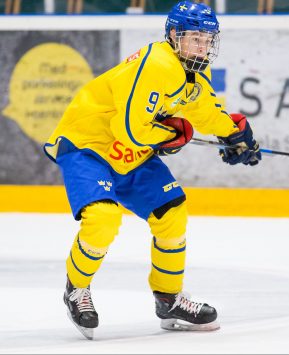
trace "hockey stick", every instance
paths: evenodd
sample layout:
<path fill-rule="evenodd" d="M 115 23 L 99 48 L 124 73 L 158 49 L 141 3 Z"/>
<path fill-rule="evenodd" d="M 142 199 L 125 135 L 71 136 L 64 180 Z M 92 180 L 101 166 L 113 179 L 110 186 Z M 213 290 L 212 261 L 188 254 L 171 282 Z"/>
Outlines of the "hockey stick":
<path fill-rule="evenodd" d="M 229 146 L 216 141 L 205 140 L 197 138 L 192 138 L 190 142 L 189 141 L 190 144 L 201 145 L 213 146 L 220 149 L 230 148 L 231 149 L 235 149 L 240 148 L 238 147 L 240 146 L 236 145 Z M 285 152 L 272 150 L 263 148 L 260 148 L 260 152 L 265 155 L 276 155 L 289 156 L 289 152 Z"/>

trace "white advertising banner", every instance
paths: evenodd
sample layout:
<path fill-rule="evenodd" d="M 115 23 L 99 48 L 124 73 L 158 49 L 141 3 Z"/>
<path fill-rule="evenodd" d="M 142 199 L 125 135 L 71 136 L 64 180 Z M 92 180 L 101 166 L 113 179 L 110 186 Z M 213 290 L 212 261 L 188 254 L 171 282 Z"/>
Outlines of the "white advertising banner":
<path fill-rule="evenodd" d="M 218 96 L 226 105 L 228 112 L 241 112 L 246 115 L 254 131 L 254 135 L 262 148 L 285 151 L 289 152 L 289 28 L 275 29 L 254 28 L 244 29 L 225 28 L 221 32 L 221 41 L 219 57 L 212 65 L 213 86 Z M 178 155 L 163 159 L 172 170 L 176 178 L 185 185 L 203 187 L 211 186 L 230 187 L 258 187 L 289 188 L 289 157 L 275 156 L 264 156 L 262 162 L 257 166 L 252 167 L 243 165 L 233 166 L 228 166 L 221 161 L 217 148 L 191 145 L 187 145 Z M 159 29 L 143 30 L 121 30 L 121 58 L 126 57 L 147 43 L 164 39 L 163 30 Z M 201 136 L 205 139 L 214 140 L 214 136 Z M 196 131 L 195 136 L 201 137 Z"/>

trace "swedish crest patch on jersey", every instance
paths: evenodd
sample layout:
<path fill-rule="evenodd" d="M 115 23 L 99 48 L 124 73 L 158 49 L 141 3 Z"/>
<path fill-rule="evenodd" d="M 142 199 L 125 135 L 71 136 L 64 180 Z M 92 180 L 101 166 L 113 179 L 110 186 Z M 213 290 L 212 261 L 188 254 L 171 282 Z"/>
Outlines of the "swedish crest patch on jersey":
<path fill-rule="evenodd" d="M 202 91 L 202 87 L 200 83 L 196 82 L 194 85 L 194 87 L 190 96 L 189 99 L 190 102 L 196 101 L 199 96 L 201 95 Z"/>
<path fill-rule="evenodd" d="M 186 92 L 186 100 L 181 100 L 180 104 L 182 105 L 186 105 L 187 103 L 196 101 L 198 99 L 202 92 L 202 86 L 199 82 L 195 83 L 193 88 L 190 93 Z"/>

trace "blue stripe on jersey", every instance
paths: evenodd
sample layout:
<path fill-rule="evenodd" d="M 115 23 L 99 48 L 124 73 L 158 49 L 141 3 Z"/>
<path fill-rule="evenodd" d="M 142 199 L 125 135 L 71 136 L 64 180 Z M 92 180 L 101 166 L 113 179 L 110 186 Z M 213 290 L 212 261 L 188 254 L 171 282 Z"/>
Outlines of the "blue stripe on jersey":
<path fill-rule="evenodd" d="M 85 251 L 82 247 L 79 240 L 79 236 L 77 239 L 78 246 L 82 254 L 86 257 L 92 260 L 99 260 L 103 258 L 104 258 L 105 255 L 104 255 L 100 257 L 94 257 L 85 252 Z"/>
<path fill-rule="evenodd" d="M 187 80 L 185 80 L 185 81 L 179 89 L 173 93 L 169 95 L 170 94 L 166 94 L 164 95 L 170 98 L 176 95 L 181 91 L 182 91 L 182 90 L 185 86 L 187 82 Z"/>
<path fill-rule="evenodd" d="M 210 95 L 214 97 L 216 97 L 216 94 L 211 92 L 210 91 Z"/>
<path fill-rule="evenodd" d="M 210 80 L 209 79 L 204 73 L 200 72 L 201 73 L 197 73 L 206 80 L 209 84 L 210 85 L 212 85 Z"/>
<path fill-rule="evenodd" d="M 172 133 L 177 133 L 176 130 L 167 126 L 164 126 L 154 123 L 153 126 L 166 130 Z"/>
<path fill-rule="evenodd" d="M 89 277 L 94 275 L 96 273 L 89 274 L 82 271 L 78 268 L 74 261 L 72 256 L 72 252 L 70 252 L 71 262 L 72 260 L 73 265 L 77 271 L 81 273 L 83 275 Z"/>
<path fill-rule="evenodd" d="M 176 271 L 170 271 L 162 269 L 158 267 L 152 263 L 152 266 L 158 271 L 166 274 L 175 275 L 179 275 L 184 273 L 184 270 Z"/>
<path fill-rule="evenodd" d="M 227 115 L 231 118 L 231 116 L 224 110 L 222 110 L 221 113 L 223 113 Z"/>
<path fill-rule="evenodd" d="M 221 107 L 221 104 L 215 104 L 216 107 Z"/>
<path fill-rule="evenodd" d="M 166 253 L 177 253 L 185 251 L 186 247 L 185 245 L 184 247 L 177 249 L 163 249 L 157 246 L 156 242 L 156 238 L 154 236 L 153 240 L 154 244 L 154 248 L 155 248 L 161 252 Z"/>
<path fill-rule="evenodd" d="M 137 83 L 144 66 L 147 59 L 151 51 L 153 43 L 152 45 L 152 43 L 148 45 L 148 50 L 142 61 L 137 73 L 132 89 L 127 102 L 126 109 L 126 115 L 125 122 L 127 131 L 130 138 L 133 143 L 138 146 L 147 146 L 136 141 L 132 134 L 129 123 L 130 113 L 130 107 L 133 96 L 135 89 Z"/>

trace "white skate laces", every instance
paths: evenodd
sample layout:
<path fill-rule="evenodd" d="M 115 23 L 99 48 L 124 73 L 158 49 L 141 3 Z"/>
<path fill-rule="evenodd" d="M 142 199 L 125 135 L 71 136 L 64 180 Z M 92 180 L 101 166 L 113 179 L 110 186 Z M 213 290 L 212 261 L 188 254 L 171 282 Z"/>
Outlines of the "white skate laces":
<path fill-rule="evenodd" d="M 189 294 L 184 292 L 181 292 L 176 295 L 176 300 L 169 312 L 171 311 L 178 306 L 182 309 L 190 313 L 191 314 L 193 313 L 195 317 L 198 315 L 203 305 L 203 303 L 200 303 L 194 302 L 190 300 L 190 296 Z"/>
<path fill-rule="evenodd" d="M 86 312 L 91 311 L 95 312 L 91 297 L 91 293 L 89 289 L 87 288 L 76 288 L 70 293 L 69 298 L 69 300 L 72 301 L 76 301 L 77 306 L 80 312 Z"/>

